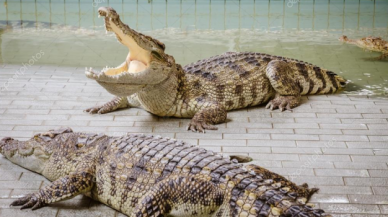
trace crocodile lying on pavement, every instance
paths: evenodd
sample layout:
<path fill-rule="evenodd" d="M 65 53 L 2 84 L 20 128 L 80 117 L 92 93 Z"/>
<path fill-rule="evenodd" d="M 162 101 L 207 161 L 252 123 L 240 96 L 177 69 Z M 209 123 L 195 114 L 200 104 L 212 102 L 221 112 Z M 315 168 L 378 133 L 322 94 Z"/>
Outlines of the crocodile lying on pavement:
<path fill-rule="evenodd" d="M 387 57 L 388 57 L 388 42 L 384 40 L 380 37 L 376 37 L 370 36 L 355 40 L 351 39 L 350 39 L 346 36 L 344 35 L 339 38 L 339 40 L 346 43 L 355 45 L 361 48 L 368 50 L 382 53 L 383 54 L 379 57 L 377 59 L 381 60 Z"/>
<path fill-rule="evenodd" d="M 218 217 L 293 216 L 303 217 L 312 216 L 331 216 L 318 209 L 312 209 L 313 205 L 307 203 L 311 195 L 319 189 L 309 189 L 307 184 L 298 186 L 279 175 L 255 165 L 243 165 L 234 160 L 230 160 L 212 152 L 174 139 L 134 134 L 130 134 L 120 137 L 111 137 L 101 134 L 74 133 L 70 128 L 62 128 L 37 135 L 27 141 L 19 141 L 8 137 L 1 140 L 0 145 L 0 153 L 14 163 L 41 174 L 53 182 L 35 193 L 29 194 L 13 202 L 11 206 L 22 206 L 21 209 L 30 208 L 35 209 L 82 194 L 101 202 L 129 216 L 211 216 Z"/>
<path fill-rule="evenodd" d="M 183 67 L 175 62 L 174 58 L 164 52 L 166 46 L 157 40 L 137 32 L 122 23 L 116 11 L 109 7 L 103 7 L 98 10 L 100 15 L 105 17 L 105 26 L 107 31 L 114 32 L 119 42 L 128 47 L 130 51 L 123 64 L 115 68 L 105 68 L 100 72 L 96 71 L 91 68 L 85 71 L 87 77 L 95 80 L 109 92 L 116 96 L 113 100 L 103 105 L 90 108 L 85 111 L 92 113 L 107 113 L 121 108 L 134 107 L 141 107 L 154 115 L 193 118 L 187 129 L 203 132 L 207 129 L 213 130 L 217 129 L 213 124 L 223 123 L 226 119 L 228 110 L 243 108 L 262 104 L 268 102 L 267 107 L 271 109 L 290 110 L 300 104 L 300 95 L 334 93 L 346 84 L 345 80 L 333 72 L 305 62 L 283 57 L 251 52 L 229 52 L 193 63 Z"/>

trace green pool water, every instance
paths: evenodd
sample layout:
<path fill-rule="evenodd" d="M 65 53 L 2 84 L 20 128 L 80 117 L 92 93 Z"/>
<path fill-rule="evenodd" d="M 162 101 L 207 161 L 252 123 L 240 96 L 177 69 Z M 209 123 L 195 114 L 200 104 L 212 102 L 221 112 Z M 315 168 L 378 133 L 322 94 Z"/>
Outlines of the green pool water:
<path fill-rule="evenodd" d="M 46 65 L 88 67 L 99 69 L 104 66 L 115 66 L 121 63 L 127 55 L 128 49 L 121 45 L 111 33 L 105 34 L 103 19 L 98 19 L 97 10 L 99 6 L 110 6 L 116 9 L 124 22 L 134 29 L 158 39 L 166 44 L 166 52 L 174 56 L 177 62 L 182 65 L 228 51 L 251 51 L 286 56 L 313 63 L 336 72 L 352 82 L 345 91 L 358 94 L 379 95 L 388 95 L 388 60 L 378 61 L 372 58 L 379 56 L 378 52 L 366 52 L 359 48 L 339 42 L 338 38 L 344 34 L 352 38 L 359 38 L 370 35 L 382 37 L 388 41 L 388 1 L 384 0 L 299 0 L 245 0 L 179 1 L 110 1 L 106 0 L 84 1 L 72 0 L 54 1 L 24 0 L 6 1 L 2 0 L 0 6 L 0 64 L 19 64 L 28 63 L 34 57 L 33 65 Z"/>

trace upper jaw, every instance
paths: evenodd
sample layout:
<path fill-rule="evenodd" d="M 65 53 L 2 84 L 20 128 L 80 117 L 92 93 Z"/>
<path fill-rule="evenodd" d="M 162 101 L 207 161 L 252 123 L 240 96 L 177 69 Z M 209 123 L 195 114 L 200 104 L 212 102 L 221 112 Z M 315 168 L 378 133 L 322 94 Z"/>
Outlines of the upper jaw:
<path fill-rule="evenodd" d="M 111 27 L 110 26 L 110 20 L 115 19 L 115 20 L 119 18 L 119 16 L 115 10 L 113 8 L 109 7 L 100 7 L 98 10 L 99 16 L 98 14 L 99 18 L 101 16 L 105 17 L 105 27 L 107 31 L 112 31 Z"/>

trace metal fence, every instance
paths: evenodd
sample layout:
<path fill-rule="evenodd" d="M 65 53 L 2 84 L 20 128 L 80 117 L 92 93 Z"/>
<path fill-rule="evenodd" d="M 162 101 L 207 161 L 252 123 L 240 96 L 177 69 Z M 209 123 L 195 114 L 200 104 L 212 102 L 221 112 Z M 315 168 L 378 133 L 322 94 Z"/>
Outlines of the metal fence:
<path fill-rule="evenodd" d="M 124 22 L 139 30 L 151 30 L 171 27 L 185 29 L 259 29 L 269 30 L 278 29 L 311 29 L 315 30 L 330 29 L 344 29 L 348 28 L 357 29 L 365 27 L 388 27 L 388 1 L 384 0 L 283 0 L 162 0 L 155 1 L 148 0 L 115 0 L 96 0 L 92 1 L 70 0 L 4 0 L 0 8 L 0 19 L 8 23 L 14 21 L 31 21 L 54 24 L 61 24 L 85 28 L 92 28 L 102 23 L 97 20 L 97 9 L 101 6 L 110 6 L 116 9 Z"/>

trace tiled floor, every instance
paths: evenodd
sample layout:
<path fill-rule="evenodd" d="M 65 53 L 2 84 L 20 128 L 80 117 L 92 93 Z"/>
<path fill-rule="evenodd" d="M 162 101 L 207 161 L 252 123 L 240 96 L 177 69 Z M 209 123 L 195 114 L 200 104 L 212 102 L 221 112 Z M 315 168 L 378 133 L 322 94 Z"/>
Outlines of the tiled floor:
<path fill-rule="evenodd" d="M 284 175 L 298 183 L 306 182 L 321 189 L 311 200 L 320 207 L 337 216 L 388 216 L 388 100 L 384 99 L 341 95 L 315 96 L 304 97 L 302 105 L 291 112 L 270 111 L 259 107 L 230 112 L 227 123 L 219 125 L 219 130 L 202 134 L 184 131 L 188 119 L 159 118 L 139 109 L 129 109 L 103 115 L 90 115 L 81 111 L 88 107 L 108 101 L 112 97 L 97 84 L 84 76 L 83 69 L 73 68 L 60 68 L 45 66 L 32 66 L 22 75 L 15 77 L 15 72 L 21 67 L 8 65 L 0 69 L 0 138 L 7 136 L 25 139 L 36 133 L 60 126 L 70 126 L 76 131 L 106 132 L 111 135 L 120 135 L 126 132 L 151 133 L 181 139 L 218 152 L 248 154 L 253 157 L 256 163 L 280 174 Z M 10 207 L 9 204 L 20 195 L 35 191 L 48 182 L 42 177 L 17 166 L 0 157 L 0 216 L 118 216 L 122 214 L 80 195 L 69 201 L 57 203 L 33 212 Z"/>

